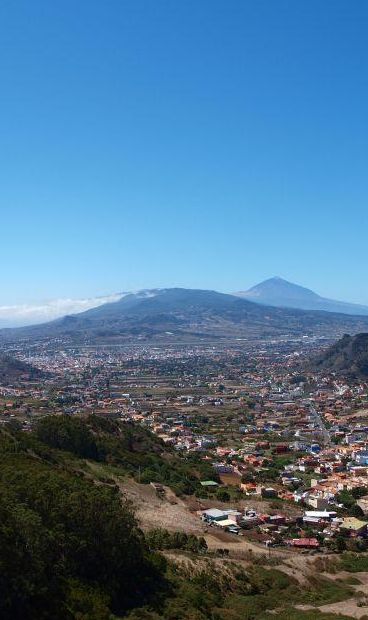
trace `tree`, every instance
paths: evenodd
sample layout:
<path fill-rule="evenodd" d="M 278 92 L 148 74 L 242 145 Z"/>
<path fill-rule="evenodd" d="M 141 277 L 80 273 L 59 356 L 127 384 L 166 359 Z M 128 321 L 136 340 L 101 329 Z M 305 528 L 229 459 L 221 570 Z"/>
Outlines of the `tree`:
<path fill-rule="evenodd" d="M 230 495 L 226 489 L 221 488 L 219 489 L 218 489 L 216 493 L 216 497 L 219 501 L 224 502 L 229 502 L 230 500 Z"/>
<path fill-rule="evenodd" d="M 351 515 L 357 518 L 359 518 L 364 517 L 364 513 L 362 509 L 357 505 L 359 504 L 354 504 L 351 509 L 350 512 Z"/>
<path fill-rule="evenodd" d="M 253 482 L 254 480 L 254 475 L 255 471 L 254 468 L 249 468 L 248 470 L 243 473 L 241 479 L 242 483 L 246 483 Z"/>
<path fill-rule="evenodd" d="M 98 459 L 98 450 L 95 439 L 87 425 L 79 418 L 64 415 L 62 416 L 50 416 L 40 421 L 37 426 L 36 433 L 39 440 L 54 448 L 71 452 L 81 457 L 85 458 Z"/>
<path fill-rule="evenodd" d="M 361 487 L 356 487 L 352 489 L 351 493 L 354 498 L 357 499 L 358 499 L 368 494 L 368 488 L 364 486 L 359 486 Z"/>
<path fill-rule="evenodd" d="M 338 502 L 343 504 L 345 508 L 350 509 L 354 506 L 355 502 L 356 503 L 354 498 L 350 492 L 346 490 L 343 490 L 339 492 L 337 496 L 337 500 Z"/>
<path fill-rule="evenodd" d="M 117 488 L 96 485 L 50 463 L 43 463 L 27 455 L 3 454 L 0 470 L 0 617 L 5 620 L 54 618 L 58 620 L 71 617 L 67 609 L 67 601 L 72 581 L 72 590 L 89 599 L 91 587 L 104 605 L 108 604 L 110 611 L 118 614 L 147 597 L 161 585 L 162 575 L 147 556 L 145 544 L 129 504 L 122 504 Z"/>
<path fill-rule="evenodd" d="M 342 552 L 346 550 L 346 541 L 344 537 L 340 533 L 336 538 L 336 548 L 338 552 Z"/>

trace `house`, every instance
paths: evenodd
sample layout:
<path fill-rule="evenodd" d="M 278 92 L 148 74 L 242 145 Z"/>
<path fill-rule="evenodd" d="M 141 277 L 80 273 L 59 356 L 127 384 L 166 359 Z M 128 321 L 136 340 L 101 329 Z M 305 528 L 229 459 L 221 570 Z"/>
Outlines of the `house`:
<path fill-rule="evenodd" d="M 336 517 L 337 513 L 330 511 L 305 511 L 304 515 L 302 519 L 304 524 L 308 524 L 312 526 L 323 526 L 325 523 L 330 522 Z"/>
<path fill-rule="evenodd" d="M 316 549 L 320 547 L 320 544 L 316 538 L 302 538 L 300 539 L 293 539 L 285 541 L 287 544 L 293 547 L 299 548 L 312 549 Z"/>
<path fill-rule="evenodd" d="M 336 511 L 305 511 L 305 517 L 308 518 L 313 518 L 325 520 L 329 521 L 336 517 L 337 514 Z"/>
<path fill-rule="evenodd" d="M 305 502 L 310 506 L 314 508 L 318 511 L 325 511 L 328 507 L 328 501 L 325 499 L 316 495 L 309 494 L 305 499 Z"/>
<path fill-rule="evenodd" d="M 234 469 L 233 465 L 225 463 L 213 463 L 213 467 L 216 472 L 220 474 L 228 474 L 233 473 Z"/>
<path fill-rule="evenodd" d="M 276 526 L 284 525 L 286 521 L 286 517 L 283 515 L 278 514 L 276 515 L 267 515 L 265 521 L 269 524 Z"/>
<path fill-rule="evenodd" d="M 245 509 L 244 515 L 241 520 L 242 527 L 246 529 L 249 529 L 260 524 L 262 521 L 260 516 L 255 510 L 251 509 L 247 509 L 246 511 Z"/>
<path fill-rule="evenodd" d="M 209 523 L 217 523 L 224 520 L 228 519 L 228 515 L 226 511 L 220 510 L 215 508 L 213 509 L 209 509 L 202 512 L 202 518 L 203 520 L 208 522 Z"/>
<path fill-rule="evenodd" d="M 257 495 L 257 487 L 255 483 L 241 483 L 240 486 L 240 490 L 248 495 Z"/>
<path fill-rule="evenodd" d="M 223 529 L 229 531 L 231 531 L 231 533 L 238 533 L 241 529 L 234 520 L 233 520 L 229 518 L 227 519 L 221 520 L 217 522 L 217 525 Z"/>
<path fill-rule="evenodd" d="M 345 518 L 340 526 L 340 531 L 348 533 L 352 537 L 361 536 L 365 536 L 367 533 L 367 522 L 362 521 L 355 517 L 349 517 Z"/>
<path fill-rule="evenodd" d="M 239 523 L 242 519 L 243 518 L 243 514 L 242 513 L 238 511 L 233 509 L 223 511 L 227 514 L 228 518 L 228 519 L 232 520 L 233 524 L 235 523 Z"/>
<path fill-rule="evenodd" d="M 257 494 L 259 494 L 264 498 L 269 498 L 269 499 L 278 497 L 278 491 L 271 487 L 257 487 Z"/>

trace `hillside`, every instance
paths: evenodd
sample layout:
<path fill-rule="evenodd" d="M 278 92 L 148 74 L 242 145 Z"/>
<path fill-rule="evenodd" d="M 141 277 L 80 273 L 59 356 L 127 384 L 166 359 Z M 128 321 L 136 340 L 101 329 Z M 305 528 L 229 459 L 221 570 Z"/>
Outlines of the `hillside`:
<path fill-rule="evenodd" d="M 42 325 L 11 330 L 2 330 L 1 335 L 4 340 L 25 339 L 68 338 L 75 342 L 86 342 L 90 343 L 159 340 L 166 342 L 211 339 L 263 338 L 282 336 L 304 336 L 302 335 L 337 337 L 348 331 L 352 333 L 368 330 L 368 317 L 358 317 L 322 312 L 314 312 L 283 308 L 268 307 L 234 296 L 206 290 L 178 289 L 161 289 L 137 294 L 127 295 L 118 301 L 106 304 L 83 313 Z"/>
<path fill-rule="evenodd" d="M 45 375 L 41 371 L 28 364 L 22 362 L 8 355 L 0 355 L 0 384 L 6 384 L 21 380 L 36 380 L 41 378 Z"/>
<path fill-rule="evenodd" d="M 5 620 L 25 618 L 67 620 L 74 618 L 109 619 L 112 612 L 121 614 L 129 608 L 149 599 L 164 579 L 155 566 L 152 558 L 148 557 L 130 505 L 123 501 L 113 484 L 97 485 L 82 472 L 86 465 L 76 457 L 77 453 L 97 459 L 103 457 L 95 451 L 98 439 L 101 451 L 109 436 L 113 439 L 115 430 L 108 427 L 104 433 L 95 425 L 59 418 L 56 424 L 45 419 L 33 434 L 0 430 L 0 590 L 2 594 L 0 602 L 0 616 Z M 59 447 L 51 446 L 59 441 Z"/>
<path fill-rule="evenodd" d="M 123 425 L 92 417 L 85 420 L 64 416 L 56 418 L 46 418 L 29 434 L 9 427 L 0 429 L 0 596 L 0 617 L 4 620 L 108 620 L 125 618 L 132 620 L 207 620 L 211 618 L 241 620 L 245 618 L 264 619 L 271 609 L 282 620 L 330 620 L 331 616 L 313 607 L 311 613 L 299 611 L 296 606 L 311 603 L 319 605 L 354 599 L 354 590 L 341 578 L 337 584 L 322 575 L 317 579 L 310 557 L 308 564 L 301 558 L 290 573 L 291 553 L 283 565 L 283 555 L 260 554 L 255 558 L 229 560 L 206 553 L 206 542 L 194 535 L 157 529 L 144 533 L 140 530 L 132 503 L 127 500 L 115 481 L 126 477 L 131 466 L 138 473 L 136 458 L 148 458 L 147 449 L 155 454 L 158 470 L 165 461 L 163 447 L 151 434 L 137 427 Z M 98 468 L 104 468 L 98 476 L 93 473 Z M 125 458 L 130 462 L 127 470 Z"/>
<path fill-rule="evenodd" d="M 368 315 L 368 307 L 361 305 L 328 299 L 321 296 L 309 289 L 290 282 L 279 277 L 274 277 L 264 281 L 248 290 L 237 293 L 239 297 L 261 304 L 278 307 L 285 307 L 305 310 L 324 311 L 335 313 L 341 313 L 353 315 Z"/>
<path fill-rule="evenodd" d="M 361 333 L 354 336 L 345 335 L 336 343 L 329 348 L 321 355 L 311 362 L 311 366 L 318 370 L 325 370 L 331 372 L 335 372 L 359 378 L 368 378 L 368 333 Z"/>

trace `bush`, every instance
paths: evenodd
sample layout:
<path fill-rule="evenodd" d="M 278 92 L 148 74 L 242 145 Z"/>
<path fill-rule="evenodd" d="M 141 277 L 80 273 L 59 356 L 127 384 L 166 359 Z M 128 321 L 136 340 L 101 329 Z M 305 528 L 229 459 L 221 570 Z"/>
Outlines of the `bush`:
<path fill-rule="evenodd" d="M 358 555 L 351 553 L 344 553 L 341 558 L 340 565 L 342 570 L 350 572 L 364 572 L 368 571 L 368 556 L 364 555 Z"/>
<path fill-rule="evenodd" d="M 216 493 L 216 497 L 219 501 L 224 502 L 229 502 L 230 500 L 230 495 L 227 490 L 221 488 L 219 489 L 218 489 Z"/>
<path fill-rule="evenodd" d="M 205 552 L 207 549 L 207 544 L 204 538 L 182 532 L 176 532 L 172 533 L 165 529 L 158 528 L 153 530 L 152 530 L 146 534 L 146 540 L 149 547 L 152 550 L 177 549 L 190 551 L 196 553 Z"/>

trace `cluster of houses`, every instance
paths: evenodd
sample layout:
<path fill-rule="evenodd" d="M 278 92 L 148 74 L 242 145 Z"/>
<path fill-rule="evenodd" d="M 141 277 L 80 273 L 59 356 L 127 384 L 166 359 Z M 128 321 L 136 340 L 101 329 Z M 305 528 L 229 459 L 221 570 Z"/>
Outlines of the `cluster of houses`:
<path fill-rule="evenodd" d="M 246 508 L 242 511 L 231 509 L 210 508 L 197 512 L 201 519 L 210 527 L 215 527 L 235 535 L 243 535 L 251 530 L 255 532 L 255 540 L 262 542 L 267 546 L 284 545 L 298 548 L 317 549 L 340 534 L 347 538 L 356 538 L 367 539 L 367 529 L 368 523 L 355 517 L 339 517 L 336 511 L 328 510 L 305 510 L 298 516 L 287 516 L 283 514 L 268 514 L 260 513 L 251 508 Z"/>

